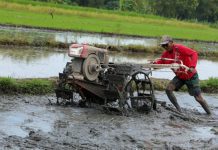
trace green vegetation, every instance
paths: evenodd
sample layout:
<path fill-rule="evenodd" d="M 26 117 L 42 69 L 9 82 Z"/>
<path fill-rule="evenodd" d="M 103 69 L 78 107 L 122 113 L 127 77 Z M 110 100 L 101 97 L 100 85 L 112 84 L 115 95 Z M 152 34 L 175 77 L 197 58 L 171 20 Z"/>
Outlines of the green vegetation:
<path fill-rule="evenodd" d="M 175 38 L 184 39 L 195 40 L 214 41 L 218 41 L 218 29 L 212 28 L 208 25 L 179 21 L 175 19 L 167 19 L 158 17 L 143 15 L 132 15 L 121 13 L 116 13 L 112 11 L 73 7 L 67 8 L 54 7 L 43 5 L 43 6 L 36 3 L 28 4 L 15 3 L 5 2 L 1 0 L 0 7 L 0 24 L 7 24 L 19 26 L 41 27 L 45 28 L 58 29 L 71 30 L 106 33 L 118 34 L 135 35 L 140 36 L 159 37 L 162 35 L 166 34 L 170 35 Z"/>
<path fill-rule="evenodd" d="M 184 19 L 191 19 L 197 21 L 209 22 L 216 23 L 218 18 L 218 1 L 216 0 L 208 0 L 210 1 L 202 0 L 168 0 L 166 3 L 166 0 L 33 0 L 35 1 L 27 0 L 29 1 L 21 0 L 9 0 L 7 1 L 25 4 L 26 4 L 30 3 L 36 5 L 42 4 L 44 2 L 45 5 L 51 5 L 53 6 L 57 4 L 64 4 L 64 8 L 69 8 L 70 5 L 78 6 L 77 5 L 85 7 L 91 7 L 105 9 L 113 10 L 126 11 L 134 12 L 140 14 L 155 14 L 171 18 Z"/>
<path fill-rule="evenodd" d="M 218 15 L 218 1 L 216 0 L 208 0 L 210 1 L 202 0 L 168 0 L 166 3 L 166 0 L 146 0 L 149 1 L 149 5 L 153 11 L 153 14 L 155 14 L 167 17 L 174 18 L 183 19 L 181 20 L 188 19 L 192 19 L 198 21 L 208 22 L 217 23 Z"/>
<path fill-rule="evenodd" d="M 5 94 L 37 94 L 41 95 L 49 93 L 53 93 L 56 86 L 56 80 L 58 79 L 16 79 L 4 77 L 0 77 L 0 93 Z M 211 79 L 207 80 L 200 81 L 201 88 L 203 92 L 208 93 L 217 93 L 218 91 L 218 78 L 209 78 Z M 166 87 L 169 82 L 169 80 L 165 79 L 155 79 L 153 78 L 152 80 L 154 87 L 155 90 L 161 90 L 159 91 L 165 90 Z M 188 89 L 185 87 L 181 89 L 181 91 L 185 91 Z"/>
<path fill-rule="evenodd" d="M 0 93 L 7 94 L 15 94 L 19 93 L 24 94 L 45 94 L 49 93 L 54 92 L 55 85 L 54 82 L 46 79 L 15 79 L 11 78 L 1 77 L 0 80 Z"/>
<path fill-rule="evenodd" d="M 209 80 L 202 81 L 201 84 L 202 90 L 206 92 L 213 93 L 217 93 L 218 91 L 218 78 L 209 78 Z"/>

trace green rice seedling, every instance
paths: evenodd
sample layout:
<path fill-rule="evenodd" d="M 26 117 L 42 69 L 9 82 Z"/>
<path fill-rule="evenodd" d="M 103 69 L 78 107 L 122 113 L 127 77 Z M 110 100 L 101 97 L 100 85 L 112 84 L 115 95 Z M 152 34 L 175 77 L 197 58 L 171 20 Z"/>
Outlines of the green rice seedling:
<path fill-rule="evenodd" d="M 21 82 L 22 81 L 17 82 L 18 86 L 17 86 L 19 94 L 20 93 L 37 94 L 45 94 L 49 93 L 54 92 L 54 84 L 49 80 L 36 79 L 33 79 L 29 80 L 24 80 Z"/>
<path fill-rule="evenodd" d="M 203 91 L 211 93 L 217 93 L 218 91 L 218 78 L 209 78 L 208 80 L 204 80 L 200 82 L 201 87 Z"/>
<path fill-rule="evenodd" d="M 52 4 L 48 5 L 43 5 L 36 3 L 30 2 L 27 6 L 27 3 L 22 3 L 23 1 L 8 2 L 1 0 L 0 7 L 1 8 L 0 13 L 1 20 L 0 21 L 1 24 L 9 24 L 21 26 L 39 27 L 55 29 L 75 30 L 79 31 L 104 33 L 119 34 L 132 35 L 152 37 L 159 37 L 164 34 L 170 35 L 174 38 L 183 39 L 194 40 L 213 41 L 217 41 L 218 39 L 217 29 L 212 28 L 208 25 L 203 24 L 186 22 L 173 19 L 160 18 L 156 17 L 136 15 L 131 15 L 129 16 L 122 13 L 115 13 L 112 11 L 106 11 L 95 9 L 82 8 L 74 7 L 69 7 L 72 9 L 65 8 L 65 6 L 62 7 L 58 5 L 57 7 Z M 54 17 L 51 17 L 51 13 L 52 12 Z"/>
<path fill-rule="evenodd" d="M 16 80 L 12 78 L 6 77 L 1 77 L 0 80 L 0 93 L 2 93 L 7 94 L 12 92 L 10 91 L 16 91 L 17 89 L 17 87 Z"/>

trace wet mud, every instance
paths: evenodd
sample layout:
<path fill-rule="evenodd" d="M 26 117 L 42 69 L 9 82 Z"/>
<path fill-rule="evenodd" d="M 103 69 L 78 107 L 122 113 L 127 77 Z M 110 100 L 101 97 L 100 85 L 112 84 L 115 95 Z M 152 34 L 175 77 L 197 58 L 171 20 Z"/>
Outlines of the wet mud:
<path fill-rule="evenodd" d="M 181 115 L 176 113 L 168 103 L 166 108 L 159 105 L 157 111 L 153 111 L 148 114 L 133 112 L 128 117 L 124 116 L 104 113 L 100 107 L 93 106 L 90 108 L 84 108 L 68 106 L 59 106 L 49 104 L 49 101 L 53 102 L 57 101 L 55 97 L 52 93 L 51 95 L 41 96 L 33 96 L 21 95 L 11 96 L 1 95 L 0 100 L 0 149 L 53 149 L 57 150 L 80 149 L 150 149 L 165 149 L 169 150 L 192 149 L 218 149 L 218 119 L 216 114 L 209 116 L 195 109 L 183 108 L 184 113 Z M 218 109 L 218 106 L 213 106 L 213 111 Z"/>

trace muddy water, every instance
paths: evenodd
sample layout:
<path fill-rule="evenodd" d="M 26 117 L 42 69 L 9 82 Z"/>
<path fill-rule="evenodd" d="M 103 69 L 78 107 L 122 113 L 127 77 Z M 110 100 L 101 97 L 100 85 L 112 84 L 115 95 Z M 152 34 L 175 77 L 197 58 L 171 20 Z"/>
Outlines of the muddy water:
<path fill-rule="evenodd" d="M 190 109 L 196 109 L 198 112 L 203 113 L 204 113 L 204 111 L 200 105 L 198 105 L 200 104 L 193 99 L 195 98 L 191 96 L 190 97 L 188 93 L 179 92 L 175 92 L 175 96 L 177 97 L 178 101 L 179 104 L 183 107 Z M 218 116 L 218 108 L 217 110 L 218 104 L 218 95 L 216 94 L 209 94 L 203 93 L 203 96 L 213 110 L 214 114 Z M 161 101 L 165 101 L 170 104 L 170 102 L 167 97 L 165 93 L 165 92 L 156 91 L 156 93 L 155 91 L 156 99 Z"/>
<path fill-rule="evenodd" d="M 9 48 L 0 48 L 0 59 L 1 61 L 0 66 L 0 70 L 5 70 L 0 72 L 0 76 L 12 77 L 19 78 L 30 78 L 47 77 L 58 76 L 58 73 L 63 71 L 63 69 L 68 61 L 72 60 L 71 59 L 66 52 L 58 50 L 48 50 L 41 48 L 19 48 L 15 49 Z M 134 63 L 139 64 L 148 63 L 148 59 L 149 60 L 160 57 L 158 56 L 138 54 L 130 53 L 132 54 L 116 53 L 110 53 L 110 62 L 121 63 Z M 218 64 L 218 60 L 199 59 L 197 68 L 199 73 L 200 79 L 207 79 L 210 77 L 218 77 L 218 70 L 216 69 Z M 159 78 L 171 79 L 175 76 L 170 69 L 160 69 L 162 70 L 157 70 L 152 73 L 152 77 Z"/>
<path fill-rule="evenodd" d="M 44 108 L 40 108 L 32 106 L 33 107 L 22 107 L 25 111 L 19 109 L 15 111 L 5 112 L 1 113 L 1 122 L 0 126 L 1 130 L 5 132 L 10 135 L 15 135 L 19 136 L 24 137 L 28 135 L 28 130 L 29 128 L 33 128 L 36 130 L 41 130 L 44 132 L 48 132 L 52 131 L 52 129 L 51 125 L 54 121 L 55 116 L 51 113 L 46 112 L 48 111 L 48 110 Z M 29 114 L 34 113 L 33 116 L 35 116 L 31 118 L 30 119 Z M 47 118 L 51 118 L 50 119 L 48 122 Z M 34 111 L 34 112 L 32 111 L 33 109 Z"/>
<path fill-rule="evenodd" d="M 184 109 L 186 115 L 200 120 L 195 122 L 191 121 L 185 121 L 173 115 L 173 112 L 166 110 L 158 104 L 158 112 L 154 111 L 148 114 L 143 114 L 135 113 L 128 117 L 123 116 L 111 115 L 103 113 L 100 109 L 94 108 L 84 108 L 48 105 L 47 104 L 49 99 L 55 103 L 55 98 L 53 95 L 41 96 L 26 96 L 22 95 L 14 96 L 0 96 L 1 109 L 0 114 L 0 144 L 1 149 L 177 149 L 207 149 L 218 148 L 217 126 L 217 122 L 208 122 L 215 119 L 215 115 L 208 117 L 200 109 L 196 111 L 197 106 L 191 101 L 185 93 L 178 93 L 180 95 L 188 98 L 186 102 L 181 102 L 181 105 Z M 216 95 L 206 95 L 209 104 L 213 111 L 217 111 L 218 107 L 218 102 L 215 100 L 218 96 Z M 163 93 L 157 91 L 156 96 L 163 99 Z M 187 111 L 184 107 L 190 108 Z"/>

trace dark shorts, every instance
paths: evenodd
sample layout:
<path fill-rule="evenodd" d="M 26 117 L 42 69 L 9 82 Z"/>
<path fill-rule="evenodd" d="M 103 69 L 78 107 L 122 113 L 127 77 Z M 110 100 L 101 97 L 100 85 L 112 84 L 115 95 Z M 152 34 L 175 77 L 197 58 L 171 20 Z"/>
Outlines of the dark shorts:
<path fill-rule="evenodd" d="M 171 83 L 175 85 L 176 89 L 174 90 L 178 91 L 183 85 L 186 85 L 188 89 L 189 94 L 192 96 L 198 96 L 201 92 L 199 81 L 199 78 L 197 72 L 193 77 L 188 80 L 183 80 L 179 79 L 176 75 L 171 81 Z"/>

